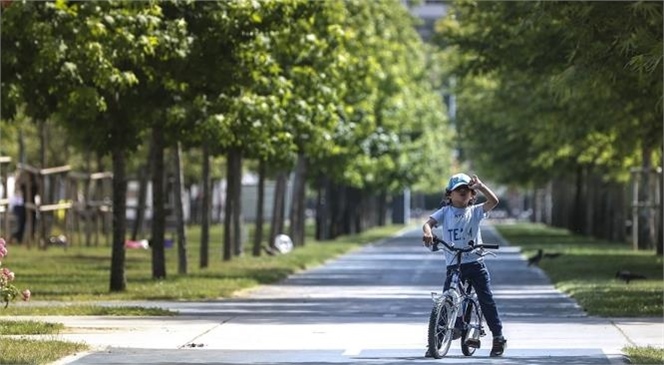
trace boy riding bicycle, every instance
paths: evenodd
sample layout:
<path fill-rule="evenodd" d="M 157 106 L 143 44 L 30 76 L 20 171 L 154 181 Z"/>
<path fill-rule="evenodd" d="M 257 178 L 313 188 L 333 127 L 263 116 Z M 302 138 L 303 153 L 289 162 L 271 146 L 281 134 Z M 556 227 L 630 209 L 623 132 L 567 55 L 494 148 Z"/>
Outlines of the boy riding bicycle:
<path fill-rule="evenodd" d="M 449 181 L 445 193 L 447 203 L 431 215 L 423 226 L 423 244 L 428 247 L 433 244 L 433 235 L 432 228 L 442 225 L 443 240 L 458 247 L 465 246 L 471 239 L 478 244 L 482 243 L 480 228 L 480 223 L 498 203 L 498 199 L 491 189 L 484 185 L 475 174 L 471 177 L 465 174 L 461 173 L 452 176 Z M 491 290 L 489 273 L 481 257 L 470 253 L 462 255 L 461 273 L 462 277 L 470 281 L 476 293 L 488 326 L 493 335 L 493 345 L 489 356 L 502 356 L 507 342 L 502 333 L 502 325 Z M 487 199 L 483 204 L 474 204 L 478 189 Z M 446 263 L 448 267 L 448 275 L 450 265 L 453 265 L 454 254 L 446 251 Z M 449 289 L 450 283 L 449 274 L 445 283 L 444 290 Z"/>

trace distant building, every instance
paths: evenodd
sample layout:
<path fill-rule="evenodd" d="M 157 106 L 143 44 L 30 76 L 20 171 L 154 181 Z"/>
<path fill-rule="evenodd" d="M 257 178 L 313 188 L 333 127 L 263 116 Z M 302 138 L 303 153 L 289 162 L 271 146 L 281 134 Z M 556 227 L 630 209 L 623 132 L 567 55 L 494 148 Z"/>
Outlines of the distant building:
<path fill-rule="evenodd" d="M 416 27 L 422 39 L 426 42 L 431 41 L 434 31 L 436 21 L 445 15 L 448 10 L 448 4 L 449 0 L 402 0 L 401 3 L 408 8 L 411 14 L 421 19 L 421 23 Z M 456 99 L 453 94 L 449 94 L 444 91 L 442 93 L 443 100 L 448 110 L 448 115 L 451 123 L 455 126 L 456 112 Z M 453 83 L 453 80 L 449 80 L 448 83 Z"/>
<path fill-rule="evenodd" d="M 423 40 L 429 42 L 434 32 L 434 26 L 436 21 L 446 13 L 447 6 L 445 3 L 448 1 L 438 0 L 426 0 L 420 1 L 402 0 L 402 4 L 408 8 L 411 13 L 421 19 L 422 23 L 417 28 L 418 31 Z"/>

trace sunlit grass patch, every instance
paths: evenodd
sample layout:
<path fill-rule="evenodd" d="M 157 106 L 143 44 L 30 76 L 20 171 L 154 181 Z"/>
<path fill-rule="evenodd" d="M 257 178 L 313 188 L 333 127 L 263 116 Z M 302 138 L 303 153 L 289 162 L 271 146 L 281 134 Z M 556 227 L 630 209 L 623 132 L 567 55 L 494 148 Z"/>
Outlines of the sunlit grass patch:
<path fill-rule="evenodd" d="M 47 364 L 62 358 L 88 349 L 87 344 L 55 340 L 35 340 L 23 338 L 2 338 L 0 341 L 0 364 Z"/>
<path fill-rule="evenodd" d="M 155 307 L 125 306 L 106 306 L 83 304 L 75 304 L 67 305 L 53 304 L 51 305 L 30 305 L 10 306 L 0 311 L 0 316 L 32 315 L 43 316 L 57 315 L 70 316 L 170 316 L 175 316 L 177 312 L 161 308 Z"/>
<path fill-rule="evenodd" d="M 623 282 L 609 282 L 603 281 L 596 283 L 585 281 L 565 281 L 557 284 L 558 288 L 574 297 L 579 303 L 584 308 L 591 314 L 607 317 L 653 317 L 662 316 L 662 304 L 664 297 L 661 284 L 654 282 L 633 282 L 628 285 Z"/>
<path fill-rule="evenodd" d="M 631 346 L 623 348 L 623 352 L 627 354 L 630 360 L 630 364 L 664 364 L 664 348 L 658 348 L 650 346 L 639 346 L 637 347 Z"/>
<path fill-rule="evenodd" d="M 0 320 L 0 335 L 30 335 L 53 334 L 59 333 L 64 329 L 64 325 L 60 323 L 53 323 L 29 320 Z"/>
<path fill-rule="evenodd" d="M 664 297 L 664 283 L 661 256 L 657 256 L 653 250 L 634 251 L 627 243 L 605 241 L 572 234 L 567 230 L 549 227 L 540 224 L 521 223 L 510 225 L 496 225 L 497 229 L 512 245 L 521 247 L 523 254 L 527 257 L 534 255 L 540 248 L 546 253 L 561 253 L 559 257 L 552 259 L 544 258 L 538 264 L 551 279 L 557 288 L 570 295 L 590 314 L 611 317 L 643 317 L 651 316 L 662 317 Z M 626 270 L 644 275 L 647 279 L 635 280 L 628 283 L 615 277 L 619 270 Z"/>
<path fill-rule="evenodd" d="M 313 238 L 313 226 L 307 226 L 308 234 L 305 247 L 297 247 L 288 254 L 256 257 L 251 256 L 251 238 L 246 241 L 244 255 L 228 261 L 222 261 L 222 231 L 218 224 L 211 228 L 208 268 L 199 268 L 200 227 L 187 227 L 188 245 L 187 249 L 188 271 L 186 275 L 178 274 L 178 257 L 176 248 L 166 248 L 166 279 L 156 280 L 152 278 L 152 258 L 150 249 L 131 249 L 126 251 L 126 291 L 109 293 L 109 282 L 111 247 L 73 245 L 66 249 L 51 248 L 46 251 L 22 246 L 12 246 L 11 268 L 21 275 L 15 279 L 20 286 L 31 289 L 33 303 L 16 303 L 5 310 L 0 310 L 0 315 L 169 315 L 173 313 L 132 313 L 127 309 L 107 309 L 120 312 L 105 313 L 103 309 L 78 307 L 82 302 L 91 301 L 154 300 L 213 300 L 232 296 L 237 292 L 263 284 L 275 283 L 296 272 L 316 266 L 369 242 L 373 242 L 392 235 L 405 226 L 395 225 L 372 228 L 360 234 L 340 237 L 330 241 L 318 241 Z M 79 303 L 73 307 L 34 305 L 45 301 Z"/>

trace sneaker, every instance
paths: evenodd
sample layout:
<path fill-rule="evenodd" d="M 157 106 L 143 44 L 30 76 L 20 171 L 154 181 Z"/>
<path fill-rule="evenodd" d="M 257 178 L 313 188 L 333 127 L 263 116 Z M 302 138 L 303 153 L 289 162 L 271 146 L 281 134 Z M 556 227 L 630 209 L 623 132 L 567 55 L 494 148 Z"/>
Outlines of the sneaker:
<path fill-rule="evenodd" d="M 490 357 L 497 357 L 502 356 L 506 347 L 507 340 L 502 336 L 498 336 L 500 337 L 494 337 L 493 341 L 493 345 L 490 353 Z"/>
<path fill-rule="evenodd" d="M 426 358 L 433 358 L 433 356 L 430 352 L 428 348 L 427 349 L 424 356 Z"/>

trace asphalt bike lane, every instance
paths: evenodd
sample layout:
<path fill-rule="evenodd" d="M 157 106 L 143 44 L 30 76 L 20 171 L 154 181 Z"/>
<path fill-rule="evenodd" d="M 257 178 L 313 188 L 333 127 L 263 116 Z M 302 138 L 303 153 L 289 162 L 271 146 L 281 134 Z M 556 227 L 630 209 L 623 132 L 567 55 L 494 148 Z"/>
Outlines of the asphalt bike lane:
<path fill-rule="evenodd" d="M 79 329 L 60 337 L 69 340 L 85 341 L 99 350 L 64 359 L 58 363 L 87 364 L 319 364 L 343 363 L 364 364 L 620 364 L 625 362 L 619 350 L 627 344 L 624 334 L 607 319 L 588 317 L 571 299 L 554 289 L 542 271 L 528 266 L 517 248 L 506 246 L 490 224 L 483 227 L 483 241 L 502 244 L 495 258 L 486 256 L 495 295 L 509 345 L 503 358 L 490 358 L 491 334 L 481 338 L 481 346 L 471 358 L 461 353 L 459 340 L 454 341 L 446 357 L 439 360 L 425 358 L 427 323 L 432 304 L 431 291 L 441 291 L 444 278 L 444 257 L 439 253 L 431 253 L 421 245 L 420 228 L 411 229 L 385 241 L 368 245 L 317 268 L 293 275 L 279 284 L 262 286 L 244 293 L 239 298 L 201 302 L 123 302 L 122 305 L 158 306 L 179 311 L 180 315 L 173 318 L 65 318 L 61 322 Z"/>

